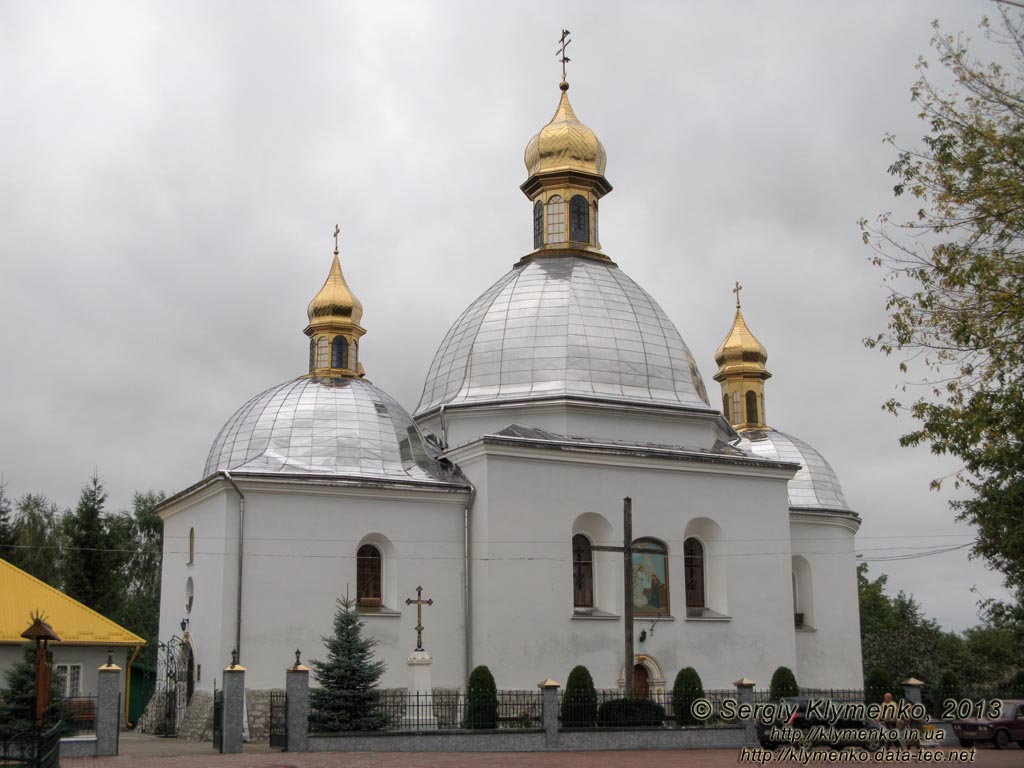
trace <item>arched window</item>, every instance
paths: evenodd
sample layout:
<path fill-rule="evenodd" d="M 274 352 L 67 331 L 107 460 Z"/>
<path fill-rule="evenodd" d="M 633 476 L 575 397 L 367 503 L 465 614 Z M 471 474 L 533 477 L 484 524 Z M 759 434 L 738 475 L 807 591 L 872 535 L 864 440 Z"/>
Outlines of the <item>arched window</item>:
<path fill-rule="evenodd" d="M 547 215 L 546 236 L 545 241 L 547 245 L 561 243 L 565 242 L 565 204 L 563 200 L 560 196 L 556 195 L 549 198 L 547 205 Z"/>
<path fill-rule="evenodd" d="M 573 571 L 573 597 L 575 609 L 592 609 L 594 605 L 593 572 L 593 554 L 590 540 L 582 534 L 575 534 L 572 539 Z"/>
<path fill-rule="evenodd" d="M 667 558 L 668 553 L 665 544 L 655 539 L 644 538 L 636 540 L 633 544 L 632 561 L 632 595 L 634 614 L 640 616 L 651 616 L 670 615 L 670 609 Z"/>
<path fill-rule="evenodd" d="M 188 559 L 187 563 L 191 565 L 194 561 L 195 555 L 195 530 L 193 526 L 189 532 L 189 548 Z"/>
<path fill-rule="evenodd" d="M 341 336 L 336 336 L 332 343 L 331 367 L 334 368 L 344 369 L 348 368 L 348 345 L 346 339 Z"/>
<path fill-rule="evenodd" d="M 593 206 L 593 245 L 598 248 L 600 248 L 600 244 L 598 226 L 599 219 L 598 214 L 598 205 L 597 201 L 594 201 Z"/>
<path fill-rule="evenodd" d="M 194 582 L 192 577 L 188 577 L 186 584 L 186 599 L 185 610 L 187 614 L 191 612 L 193 606 L 194 596 Z"/>
<path fill-rule="evenodd" d="M 729 411 L 729 402 L 727 394 L 723 394 L 722 402 L 723 406 L 723 415 L 728 422 L 730 420 Z"/>
<path fill-rule="evenodd" d="M 684 541 L 684 574 L 686 605 L 688 612 L 695 609 L 702 609 L 706 608 L 705 589 L 704 548 L 698 539 L 691 537 Z"/>
<path fill-rule="evenodd" d="M 311 337 L 309 344 L 309 372 L 312 373 L 315 367 L 315 359 L 316 345 L 315 340 Z"/>
<path fill-rule="evenodd" d="M 580 195 L 576 195 L 571 198 L 569 210 L 570 218 L 570 240 L 574 242 L 590 243 L 589 205 L 586 198 Z"/>
<path fill-rule="evenodd" d="M 756 393 L 752 390 L 748 390 L 745 397 L 746 401 L 746 406 L 747 422 L 753 424 L 759 423 L 757 397 Z"/>
<path fill-rule="evenodd" d="M 328 341 L 326 336 L 322 336 L 317 338 L 316 359 L 316 369 L 328 368 L 329 360 L 328 354 L 329 350 Z"/>
<path fill-rule="evenodd" d="M 732 408 L 733 424 L 739 424 L 743 422 L 740 401 L 740 395 L 738 391 L 734 391 L 733 396 Z"/>
<path fill-rule="evenodd" d="M 361 607 L 379 607 L 382 603 L 382 561 L 381 552 L 373 545 L 366 544 L 359 547 L 357 554 L 357 605 Z"/>
<path fill-rule="evenodd" d="M 533 216 L 534 238 L 534 248 L 539 248 L 543 246 L 543 203 L 538 199 L 534 205 Z"/>

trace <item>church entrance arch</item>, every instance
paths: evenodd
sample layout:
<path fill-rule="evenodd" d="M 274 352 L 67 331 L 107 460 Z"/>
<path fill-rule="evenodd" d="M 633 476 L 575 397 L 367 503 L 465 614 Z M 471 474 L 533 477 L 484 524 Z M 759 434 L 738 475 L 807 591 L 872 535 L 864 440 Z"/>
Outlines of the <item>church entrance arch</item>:
<path fill-rule="evenodd" d="M 634 655 L 634 696 L 653 699 L 657 701 L 662 701 L 665 689 L 665 678 L 660 664 L 654 657 L 643 653 Z M 620 672 L 618 683 L 620 691 L 625 692 L 624 667 Z"/>
<path fill-rule="evenodd" d="M 641 664 L 634 664 L 634 694 L 636 698 L 645 699 L 649 698 L 650 693 L 647 668 Z"/>

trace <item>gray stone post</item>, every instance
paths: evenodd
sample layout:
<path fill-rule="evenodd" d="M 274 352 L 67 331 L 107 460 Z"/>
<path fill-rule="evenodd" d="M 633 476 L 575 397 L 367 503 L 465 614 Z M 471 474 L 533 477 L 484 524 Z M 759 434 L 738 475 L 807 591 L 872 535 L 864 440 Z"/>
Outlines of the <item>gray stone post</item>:
<path fill-rule="evenodd" d="M 118 731 L 120 719 L 120 695 L 121 668 L 112 662 L 112 657 L 108 657 L 108 662 L 98 668 L 97 700 L 95 718 L 96 756 L 111 756 L 118 754 Z"/>
<path fill-rule="evenodd" d="M 925 684 L 924 682 L 912 677 L 902 682 L 904 689 L 904 700 L 911 703 L 918 704 L 922 703 L 922 688 Z"/>
<path fill-rule="evenodd" d="M 224 669 L 223 679 L 222 706 L 222 753 L 238 753 L 242 751 L 243 739 L 243 728 L 245 689 L 245 668 L 237 664 L 232 664 Z"/>
<path fill-rule="evenodd" d="M 737 689 L 737 703 L 754 705 L 754 688 L 756 684 L 753 680 L 745 677 L 732 683 Z M 745 730 L 744 739 L 746 746 L 757 746 L 756 724 L 752 717 L 742 722 Z"/>
<path fill-rule="evenodd" d="M 305 752 L 308 748 L 309 688 L 309 669 L 298 662 L 286 670 L 286 719 L 287 741 L 286 751 L 293 752 Z"/>
<path fill-rule="evenodd" d="M 549 678 L 537 685 L 542 690 L 542 722 L 545 733 L 545 746 L 549 749 L 556 749 L 559 744 L 559 723 L 558 700 L 558 691 L 560 684 Z"/>

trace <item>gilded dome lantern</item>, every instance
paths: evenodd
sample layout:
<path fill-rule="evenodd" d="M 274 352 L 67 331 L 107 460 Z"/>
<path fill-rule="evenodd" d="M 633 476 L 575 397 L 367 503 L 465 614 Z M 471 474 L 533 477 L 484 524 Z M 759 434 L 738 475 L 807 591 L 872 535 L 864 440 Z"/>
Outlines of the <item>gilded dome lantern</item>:
<path fill-rule="evenodd" d="M 736 295 L 736 312 L 733 325 L 724 341 L 720 344 L 714 356 L 718 369 L 713 378 L 720 383 L 722 390 L 722 411 L 727 420 L 737 429 L 766 427 L 764 399 L 764 382 L 772 375 L 766 370 L 767 350 L 749 329 L 742 314 L 739 295 L 743 287 L 737 282 L 733 291 Z"/>
<path fill-rule="evenodd" d="M 310 303 L 307 310 L 309 324 L 303 332 L 310 338 L 309 357 L 309 376 L 323 377 L 330 376 L 352 377 L 365 375 L 358 358 L 358 343 L 366 330 L 359 325 L 363 311 L 362 303 L 354 295 L 346 282 L 340 266 L 338 242 L 339 228 L 335 226 L 335 246 L 331 268 L 323 286 Z"/>

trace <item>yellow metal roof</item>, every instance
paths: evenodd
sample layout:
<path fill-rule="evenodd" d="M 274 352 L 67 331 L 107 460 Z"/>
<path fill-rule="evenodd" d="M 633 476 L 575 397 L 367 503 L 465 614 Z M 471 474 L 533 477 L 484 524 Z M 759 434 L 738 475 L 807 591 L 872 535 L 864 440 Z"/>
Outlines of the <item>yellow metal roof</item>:
<path fill-rule="evenodd" d="M 0 644 L 22 644 L 26 642 L 20 635 L 31 625 L 33 614 L 40 613 L 61 639 L 61 645 L 85 645 L 128 646 L 145 645 L 145 640 L 49 585 L 5 561 L 0 558 Z"/>

